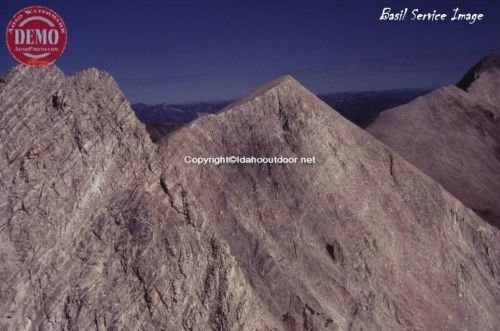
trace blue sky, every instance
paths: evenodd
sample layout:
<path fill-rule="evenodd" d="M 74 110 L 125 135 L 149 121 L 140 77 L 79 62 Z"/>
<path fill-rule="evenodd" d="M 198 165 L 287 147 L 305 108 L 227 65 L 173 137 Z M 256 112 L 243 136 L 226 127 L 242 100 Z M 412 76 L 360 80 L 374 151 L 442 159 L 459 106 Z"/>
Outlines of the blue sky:
<path fill-rule="evenodd" d="M 500 52 L 500 2 L 495 0 L 471 1 L 456 0 L 412 1 L 334 1 L 255 1 L 236 0 L 204 1 L 200 0 L 156 1 L 19 1 L 3 0 L 0 10 L 0 24 L 5 26 L 14 13 L 26 5 L 37 4 L 49 6 L 61 14 L 68 27 L 68 43 L 65 54 L 56 64 L 68 74 L 90 67 L 104 69 L 113 75 L 131 102 L 166 103 L 232 99 L 269 80 L 284 74 L 291 74 L 314 92 L 377 90 L 412 87 L 434 87 L 455 83 L 467 69 L 483 56 L 492 52 Z M 382 8 L 388 6 L 398 10 L 406 7 L 429 11 L 436 9 L 449 13 L 457 6 L 462 10 L 485 13 L 485 19 L 473 25 L 454 22 L 379 22 L 379 18 Z M 0 71 L 4 72 L 15 64 L 4 45 L 0 51 Z"/>

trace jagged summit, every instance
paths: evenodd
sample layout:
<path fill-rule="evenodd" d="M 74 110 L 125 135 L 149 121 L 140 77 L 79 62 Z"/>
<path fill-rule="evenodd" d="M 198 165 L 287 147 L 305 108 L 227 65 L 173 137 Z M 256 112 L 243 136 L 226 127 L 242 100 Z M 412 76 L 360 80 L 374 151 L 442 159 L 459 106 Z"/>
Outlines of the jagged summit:
<path fill-rule="evenodd" d="M 49 65 L 41 67 L 32 67 L 21 64 L 17 64 L 1 76 L 6 81 L 14 77 L 19 76 L 23 76 L 27 77 L 27 76 L 52 74 L 64 76 L 64 73 L 55 65 Z"/>
<path fill-rule="evenodd" d="M 289 75 L 283 75 L 259 86 L 254 92 L 249 93 L 249 95 L 254 94 L 262 94 L 266 91 L 279 86 L 281 85 L 288 84 L 300 85 L 301 86 L 300 84 L 293 76 Z"/>
<path fill-rule="evenodd" d="M 116 89 L 119 89 L 113 77 L 107 72 L 94 68 L 90 68 L 77 72 L 72 76 L 66 76 L 62 70 L 54 64 L 41 67 L 32 67 L 21 64 L 19 64 L 8 71 L 1 76 L 4 86 L 12 82 L 25 84 L 33 81 L 42 85 L 50 85 L 55 80 L 63 81 L 66 80 L 79 80 L 92 79 L 90 80 L 107 79 L 113 81 L 116 86 Z"/>
<path fill-rule="evenodd" d="M 287 87 L 291 89 L 305 89 L 297 80 L 290 75 L 284 75 L 268 82 L 260 86 L 251 92 L 222 109 L 221 112 L 231 108 L 234 108 L 250 101 L 261 96 L 263 96 L 267 93 L 277 88 L 285 88 Z"/>
<path fill-rule="evenodd" d="M 326 114 L 340 118 L 342 117 L 303 86 L 289 74 L 270 81 L 261 85 L 254 90 L 227 106 L 217 113 L 204 116 L 193 121 L 174 132 L 170 135 L 159 140 L 159 144 L 177 144 L 173 142 L 172 137 L 177 135 L 182 136 L 180 133 L 192 127 L 196 127 L 211 132 L 209 128 L 214 122 L 225 123 L 239 119 L 249 119 L 261 118 L 263 122 L 259 125 L 269 131 L 269 137 L 273 136 L 283 130 L 288 136 L 292 136 L 291 131 L 301 130 L 298 126 L 289 126 L 295 122 L 288 119 L 293 118 L 297 118 L 312 119 L 315 115 L 322 116 Z M 319 107 L 311 107 L 309 103 L 319 104 Z M 290 105 L 297 105 L 291 108 Z M 353 125 L 349 123 L 346 125 Z"/>
<path fill-rule="evenodd" d="M 5 106 L 0 110 L 0 116 L 4 122 L 11 116 L 22 117 L 24 112 L 32 112 L 35 117 L 28 122 L 36 122 L 37 117 L 61 115 L 75 119 L 88 119 L 94 117 L 96 121 L 107 116 L 125 119 L 131 126 L 138 127 L 142 126 L 137 120 L 128 102 L 114 79 L 109 73 L 93 68 L 80 71 L 71 76 L 66 76 L 57 66 L 53 65 L 37 68 L 22 65 L 18 65 L 3 75 L 3 83 L 0 87 L 0 95 Z M 99 113 L 99 107 L 102 103 L 108 105 L 101 110 L 105 113 Z M 44 102 L 45 113 L 40 112 L 40 106 Z"/>
<path fill-rule="evenodd" d="M 31 87 L 35 88 L 37 84 L 42 85 L 46 85 L 57 84 L 57 81 L 61 81 L 65 79 L 64 73 L 55 65 L 51 65 L 39 68 L 34 68 L 19 64 L 2 75 L 0 79 L 0 91 L 7 89 L 9 85 L 15 88 Z M 49 82 L 44 84 L 43 81 Z"/>

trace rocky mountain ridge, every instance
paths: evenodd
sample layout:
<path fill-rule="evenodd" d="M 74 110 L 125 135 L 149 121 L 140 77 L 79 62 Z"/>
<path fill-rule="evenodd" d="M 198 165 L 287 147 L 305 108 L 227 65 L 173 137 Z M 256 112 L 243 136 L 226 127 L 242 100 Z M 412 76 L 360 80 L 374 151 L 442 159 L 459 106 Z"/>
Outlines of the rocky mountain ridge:
<path fill-rule="evenodd" d="M 471 329 L 494 330 L 497 325 L 500 296 L 500 234 L 439 185 L 368 134 L 344 119 L 292 78 L 284 77 L 264 86 L 216 115 L 205 116 L 179 129 L 158 145 L 153 144 L 110 75 L 91 69 L 66 78 L 55 66 L 35 70 L 19 66 L 5 76 L 0 92 L 0 329 L 25 329 L 236 330 L 448 330 Z M 316 165 L 220 165 L 199 166 L 184 164 L 184 156 L 254 155 L 316 156 Z"/>
<path fill-rule="evenodd" d="M 398 90 L 374 91 L 327 93 L 318 95 L 318 97 L 350 121 L 363 128 L 369 125 L 378 115 L 382 111 L 408 102 L 419 96 L 424 95 L 430 91 L 426 89 L 400 89 Z M 166 104 L 148 105 L 141 103 L 132 104 L 132 108 L 137 116 L 145 125 L 151 139 L 155 142 L 179 128 L 183 125 L 192 121 L 199 117 L 216 113 L 231 103 L 228 101 L 216 101 L 214 102 L 208 102 L 174 105 Z"/>
<path fill-rule="evenodd" d="M 491 223 L 500 228 L 500 177 L 497 172 L 500 167 L 500 100 L 498 94 L 500 83 L 500 56 L 488 56 L 467 72 L 462 80 L 455 86 L 444 87 L 402 106 L 383 112 L 376 121 L 369 126 L 367 130 L 380 140 L 399 153 L 410 162 L 440 183 L 453 194 Z"/>

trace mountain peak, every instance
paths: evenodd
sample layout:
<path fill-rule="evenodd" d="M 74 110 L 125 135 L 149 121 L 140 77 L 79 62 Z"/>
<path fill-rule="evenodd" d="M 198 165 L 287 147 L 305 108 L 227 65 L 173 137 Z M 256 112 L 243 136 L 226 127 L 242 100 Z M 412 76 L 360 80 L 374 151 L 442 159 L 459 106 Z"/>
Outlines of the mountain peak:
<path fill-rule="evenodd" d="M 29 82 L 40 81 L 40 79 L 53 79 L 51 78 L 60 79 L 64 79 L 64 73 L 55 65 L 50 65 L 42 67 L 31 67 L 20 64 L 12 68 L 0 77 L 2 82 L 6 85 L 11 82 L 18 81 L 25 81 Z"/>
<path fill-rule="evenodd" d="M 2 82 L 5 84 L 15 81 L 22 81 L 26 80 L 30 85 L 34 83 L 39 84 L 43 81 L 61 80 L 70 79 L 77 81 L 82 81 L 80 80 L 95 82 L 102 80 L 110 80 L 114 81 L 114 79 L 109 73 L 95 68 L 91 68 L 79 71 L 72 76 L 66 76 L 62 70 L 55 65 L 51 65 L 40 67 L 30 67 L 22 64 L 18 64 L 12 68 L 0 77 Z"/>
<path fill-rule="evenodd" d="M 246 103 L 259 97 L 261 97 L 272 91 L 276 89 L 287 88 L 289 91 L 294 90 L 300 90 L 307 91 L 297 80 L 290 75 L 284 75 L 263 84 L 254 90 L 233 103 L 224 108 L 223 111 L 227 109 L 236 107 Z"/>
<path fill-rule="evenodd" d="M 459 311 L 466 311 L 475 317 L 478 305 L 467 299 L 476 298 L 486 301 L 488 292 L 470 294 L 457 293 L 454 277 L 447 269 L 448 264 L 460 270 L 461 253 L 448 245 L 459 221 L 465 219 L 480 220 L 429 178 L 422 174 L 371 136 L 343 118 L 292 78 L 286 76 L 263 85 L 220 114 L 205 117 L 173 133 L 161 147 L 165 191 L 185 197 L 169 201 L 180 210 L 189 206 L 189 216 L 193 224 L 205 224 L 226 240 L 232 254 L 248 275 L 264 306 L 271 307 L 274 316 L 283 316 L 285 330 L 296 330 L 289 325 L 304 325 L 304 311 L 313 310 L 316 319 L 314 330 L 337 329 L 435 329 L 458 328 L 462 321 Z M 207 158 L 214 156 L 238 156 L 262 158 L 284 157 L 299 160 L 294 164 L 238 164 L 200 165 L 186 164 L 186 155 Z M 358 305 L 351 301 L 359 296 L 357 286 L 363 286 L 363 292 L 380 296 L 380 301 L 374 299 L 368 314 L 360 320 L 350 314 Z M 440 264 L 431 278 L 415 292 L 408 294 L 411 285 L 432 262 L 437 251 L 450 259 Z M 385 311 L 389 298 L 402 298 L 390 305 L 404 314 L 405 326 L 395 324 Z M 332 288 L 332 284 L 348 284 L 352 281 L 363 285 Z M 367 267 L 358 272 L 359 256 Z M 303 158 L 314 158 L 314 163 L 300 163 Z M 479 269 L 471 264 L 465 267 L 475 273 Z M 457 207 L 461 209 L 459 218 L 454 214 Z M 434 288 L 444 289 L 436 296 Z M 456 308 L 458 294 L 463 298 Z M 486 310 L 490 309 L 487 303 L 480 303 Z M 420 239 L 413 240 L 410 233 Z"/>
<path fill-rule="evenodd" d="M 457 86 L 477 98 L 494 106 L 499 107 L 500 105 L 500 97 L 497 92 L 500 88 L 500 55 L 492 54 L 485 57 L 470 69 L 467 72 Z"/>
<path fill-rule="evenodd" d="M 72 76 L 76 79 L 89 79 L 95 81 L 101 79 L 115 79 L 109 73 L 103 70 L 100 70 L 96 68 L 89 68 L 77 72 Z"/>
<path fill-rule="evenodd" d="M 478 62 L 470 69 L 466 73 L 463 77 L 457 84 L 458 87 L 464 90 L 466 90 L 470 87 L 472 83 L 479 79 L 482 74 L 489 71 L 494 70 L 500 70 L 500 55 L 496 54 L 489 54 L 483 58 Z"/>
<path fill-rule="evenodd" d="M 480 67 L 484 70 L 486 70 L 492 68 L 500 68 L 500 54 L 496 54 L 492 53 L 486 56 L 482 59 L 475 65 Z"/>

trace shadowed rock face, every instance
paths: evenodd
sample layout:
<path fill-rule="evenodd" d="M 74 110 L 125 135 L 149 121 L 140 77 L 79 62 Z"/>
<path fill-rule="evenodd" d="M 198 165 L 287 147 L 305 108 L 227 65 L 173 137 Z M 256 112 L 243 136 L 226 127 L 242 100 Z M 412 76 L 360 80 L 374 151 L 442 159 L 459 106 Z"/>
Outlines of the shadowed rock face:
<path fill-rule="evenodd" d="M 164 122 L 160 123 L 145 123 L 146 130 L 148 133 L 150 137 L 153 142 L 156 142 L 169 135 L 176 130 L 184 125 L 183 123 L 167 122 Z"/>
<path fill-rule="evenodd" d="M 399 153 L 406 159 L 443 185 L 450 192 L 491 223 L 500 228 L 500 177 L 498 173 L 500 166 L 500 101 L 497 97 L 500 86 L 500 71 L 498 57 L 487 57 L 472 69 L 458 85 L 464 88 L 467 92 L 453 86 L 444 87 L 405 105 L 383 112 L 375 122 L 366 129 L 380 140 Z M 473 73 L 476 79 L 464 85 L 467 77 Z"/>
<path fill-rule="evenodd" d="M 484 102 L 487 102 L 497 107 L 500 107 L 500 55 L 491 54 L 480 61 L 466 73 L 462 79 L 457 85 L 459 87 L 469 92 L 480 99 Z"/>
<path fill-rule="evenodd" d="M 66 79 L 55 67 L 28 70 L 19 66 L 7 75 L 0 91 L 0 202 L 0 313 L 0 329 L 68 329 L 267 330 L 446 330 L 472 329 L 493 330 L 499 323 L 500 234 L 430 179 L 363 131 L 341 117 L 294 80 L 286 76 L 264 86 L 218 114 L 203 117 L 175 131 L 159 146 L 153 145 L 110 76 L 92 69 Z M 315 165 L 188 165 L 183 160 L 185 156 L 239 155 L 316 157 Z"/>

